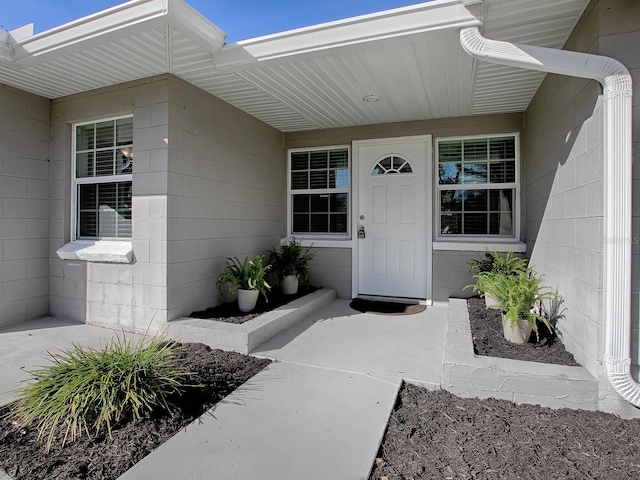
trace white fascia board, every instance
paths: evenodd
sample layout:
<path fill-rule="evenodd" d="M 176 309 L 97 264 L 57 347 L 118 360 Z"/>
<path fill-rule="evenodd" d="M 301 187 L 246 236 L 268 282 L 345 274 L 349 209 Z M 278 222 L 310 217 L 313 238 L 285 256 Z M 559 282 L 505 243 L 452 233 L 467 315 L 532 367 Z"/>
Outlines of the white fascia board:
<path fill-rule="evenodd" d="M 325 52 L 331 49 L 430 32 L 481 25 L 479 21 L 467 10 L 460 0 L 438 0 L 431 2 L 348 19 L 289 31 L 242 41 L 224 48 L 216 58 L 216 67 L 232 69 L 234 65 L 239 65 L 251 62 L 259 62 L 316 52 Z"/>
<path fill-rule="evenodd" d="M 14 47 L 17 42 L 33 36 L 33 24 L 29 24 L 11 31 L 0 30 L 0 61 L 6 62 L 4 66 L 8 66 L 11 68 L 18 68 L 15 64 L 15 51 Z"/>
<path fill-rule="evenodd" d="M 132 0 L 125 3 L 46 31 L 24 40 L 20 44 L 26 53 L 33 56 L 41 55 L 66 46 L 76 44 L 88 39 L 127 27 L 160 16 L 167 15 L 167 0 Z"/>
<path fill-rule="evenodd" d="M 169 25 L 178 29 L 206 49 L 217 51 L 223 46 L 226 34 L 182 0 L 133 0 L 66 24 L 25 39 L 15 45 L 15 59 L 21 66 L 29 66 L 48 59 L 71 54 L 76 50 L 86 49 L 113 39 Z"/>
<path fill-rule="evenodd" d="M 169 14 L 174 20 L 174 25 L 181 29 L 190 37 L 204 48 L 211 51 L 218 52 L 223 46 L 227 34 L 192 7 L 182 0 L 169 0 Z M 193 38 L 194 34 L 196 38 Z"/>
<path fill-rule="evenodd" d="M 39 57 L 45 56 L 50 53 L 56 54 L 62 51 L 68 54 L 70 49 L 76 48 L 80 49 L 90 40 L 123 30 L 166 15 L 168 10 L 167 0 L 132 0 L 125 3 L 46 31 L 19 42 L 19 48 L 16 52 L 16 60 L 20 63 L 35 63 Z"/>

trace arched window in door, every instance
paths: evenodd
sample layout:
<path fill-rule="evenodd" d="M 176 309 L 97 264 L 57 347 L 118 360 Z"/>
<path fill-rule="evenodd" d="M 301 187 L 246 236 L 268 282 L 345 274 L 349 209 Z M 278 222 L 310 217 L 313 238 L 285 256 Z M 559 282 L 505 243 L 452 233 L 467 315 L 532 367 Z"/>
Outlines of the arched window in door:
<path fill-rule="evenodd" d="M 404 157 L 396 155 L 391 155 L 379 160 L 372 169 L 371 175 L 401 174 L 410 174 L 414 172 L 409 161 Z"/>

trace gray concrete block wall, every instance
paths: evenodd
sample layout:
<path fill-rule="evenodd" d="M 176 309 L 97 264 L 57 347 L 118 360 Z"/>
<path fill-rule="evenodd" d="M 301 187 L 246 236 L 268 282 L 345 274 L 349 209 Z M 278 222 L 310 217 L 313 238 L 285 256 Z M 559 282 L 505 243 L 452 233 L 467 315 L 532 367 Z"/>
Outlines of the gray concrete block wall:
<path fill-rule="evenodd" d="M 238 256 L 242 261 L 245 257 L 267 252 L 270 247 L 278 245 L 283 233 L 283 195 L 286 183 L 284 173 L 285 154 L 282 145 L 282 133 L 212 96 L 173 77 L 170 82 L 169 125 L 169 141 L 167 171 L 167 257 L 168 279 L 167 303 L 170 319 L 179 318 L 193 311 L 216 305 L 222 301 L 214 283 L 225 264 L 225 257 Z"/>
<path fill-rule="evenodd" d="M 602 297 L 603 167 L 602 138 L 603 126 L 601 90 L 596 82 L 548 74 L 525 115 L 525 156 L 527 241 L 532 263 L 538 271 L 546 275 L 546 283 L 557 288 L 565 300 L 565 317 L 559 325 L 566 346 L 594 376 L 598 376 L 603 352 L 602 337 Z M 637 47 L 640 37 L 640 5 L 630 0 L 598 0 L 591 3 L 566 45 L 566 49 L 615 57 L 623 62 L 637 79 L 640 62 Z M 632 322 L 634 328 L 633 363 L 638 364 L 638 317 L 639 253 L 637 242 L 639 235 L 638 210 L 634 209 L 633 305 Z M 640 91 L 636 82 L 634 88 L 634 120 L 637 116 Z M 639 123 L 634 121 L 634 148 L 637 153 Z M 639 170 L 634 167 L 634 180 Z"/>
<path fill-rule="evenodd" d="M 352 285 L 352 250 L 349 248 L 312 248 L 316 255 L 310 266 L 310 282 L 312 285 L 325 287 L 336 289 L 336 293 L 339 298 L 352 298 L 351 283 Z"/>
<path fill-rule="evenodd" d="M 54 100 L 52 106 L 52 154 L 50 263 L 51 277 L 51 314 L 118 328 L 143 331 L 150 327 L 161 328 L 167 318 L 166 286 L 168 281 L 166 252 L 167 235 L 166 212 L 168 117 L 168 76 L 161 76 Z M 62 260 L 57 257 L 56 250 L 71 240 L 71 144 L 72 124 L 128 114 L 133 115 L 134 128 L 133 207 L 133 261 L 130 265 Z"/>
<path fill-rule="evenodd" d="M 464 286 L 474 283 L 468 262 L 482 257 L 485 252 L 433 251 L 433 300 L 436 302 L 448 302 L 450 297 L 457 298 L 467 298 L 474 295 L 472 288 L 464 290 Z"/>
<path fill-rule="evenodd" d="M 49 134 L 50 102 L 46 99 L 0 84 L 0 326 L 6 325 L 43 316 L 49 314 L 49 268 L 48 264 L 49 248 L 49 155 L 50 141 Z"/>

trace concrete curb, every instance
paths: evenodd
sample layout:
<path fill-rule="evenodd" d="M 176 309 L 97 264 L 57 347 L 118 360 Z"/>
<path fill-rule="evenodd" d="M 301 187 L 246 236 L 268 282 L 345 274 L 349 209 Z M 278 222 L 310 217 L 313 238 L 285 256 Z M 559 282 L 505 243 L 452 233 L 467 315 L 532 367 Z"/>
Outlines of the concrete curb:
<path fill-rule="evenodd" d="M 490 397 L 506 399 L 518 403 L 538 404 L 553 408 L 567 408 L 593 410 L 597 409 L 598 389 L 597 381 L 583 367 L 573 366 L 564 366 L 474 355 L 466 299 L 450 299 L 447 330 L 445 341 L 442 387 L 459 396 L 485 398 Z"/>
<path fill-rule="evenodd" d="M 183 342 L 202 342 L 212 347 L 247 354 L 255 350 L 258 346 L 304 319 L 312 312 L 325 306 L 335 299 L 336 293 L 335 289 L 323 288 L 315 292 L 297 299 L 270 312 L 264 314 L 243 324 L 234 324 L 210 320 L 185 317 L 169 322 L 167 329 L 168 336 Z"/>

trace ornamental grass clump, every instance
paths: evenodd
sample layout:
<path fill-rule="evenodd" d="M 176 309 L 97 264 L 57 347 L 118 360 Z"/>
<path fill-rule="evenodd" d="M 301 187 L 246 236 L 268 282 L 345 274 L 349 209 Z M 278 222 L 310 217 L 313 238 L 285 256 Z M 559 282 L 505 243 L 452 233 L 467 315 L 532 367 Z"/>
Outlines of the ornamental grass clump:
<path fill-rule="evenodd" d="M 157 409 L 170 411 L 172 406 L 171 397 L 182 392 L 193 383 L 194 375 L 180 368 L 176 361 L 178 344 L 161 336 L 147 341 L 142 337 L 134 342 L 123 337 L 118 336 L 100 350 L 80 346 L 76 344 L 55 354 L 49 353 L 52 364 L 30 372 L 31 378 L 19 392 L 19 398 L 13 403 L 10 415 L 20 427 L 32 426 L 38 430 L 38 440 L 43 442 L 48 452 L 55 441 L 62 445 L 83 435 L 92 436 L 105 431 L 111 436 L 112 428 L 119 422 L 139 419 Z"/>

